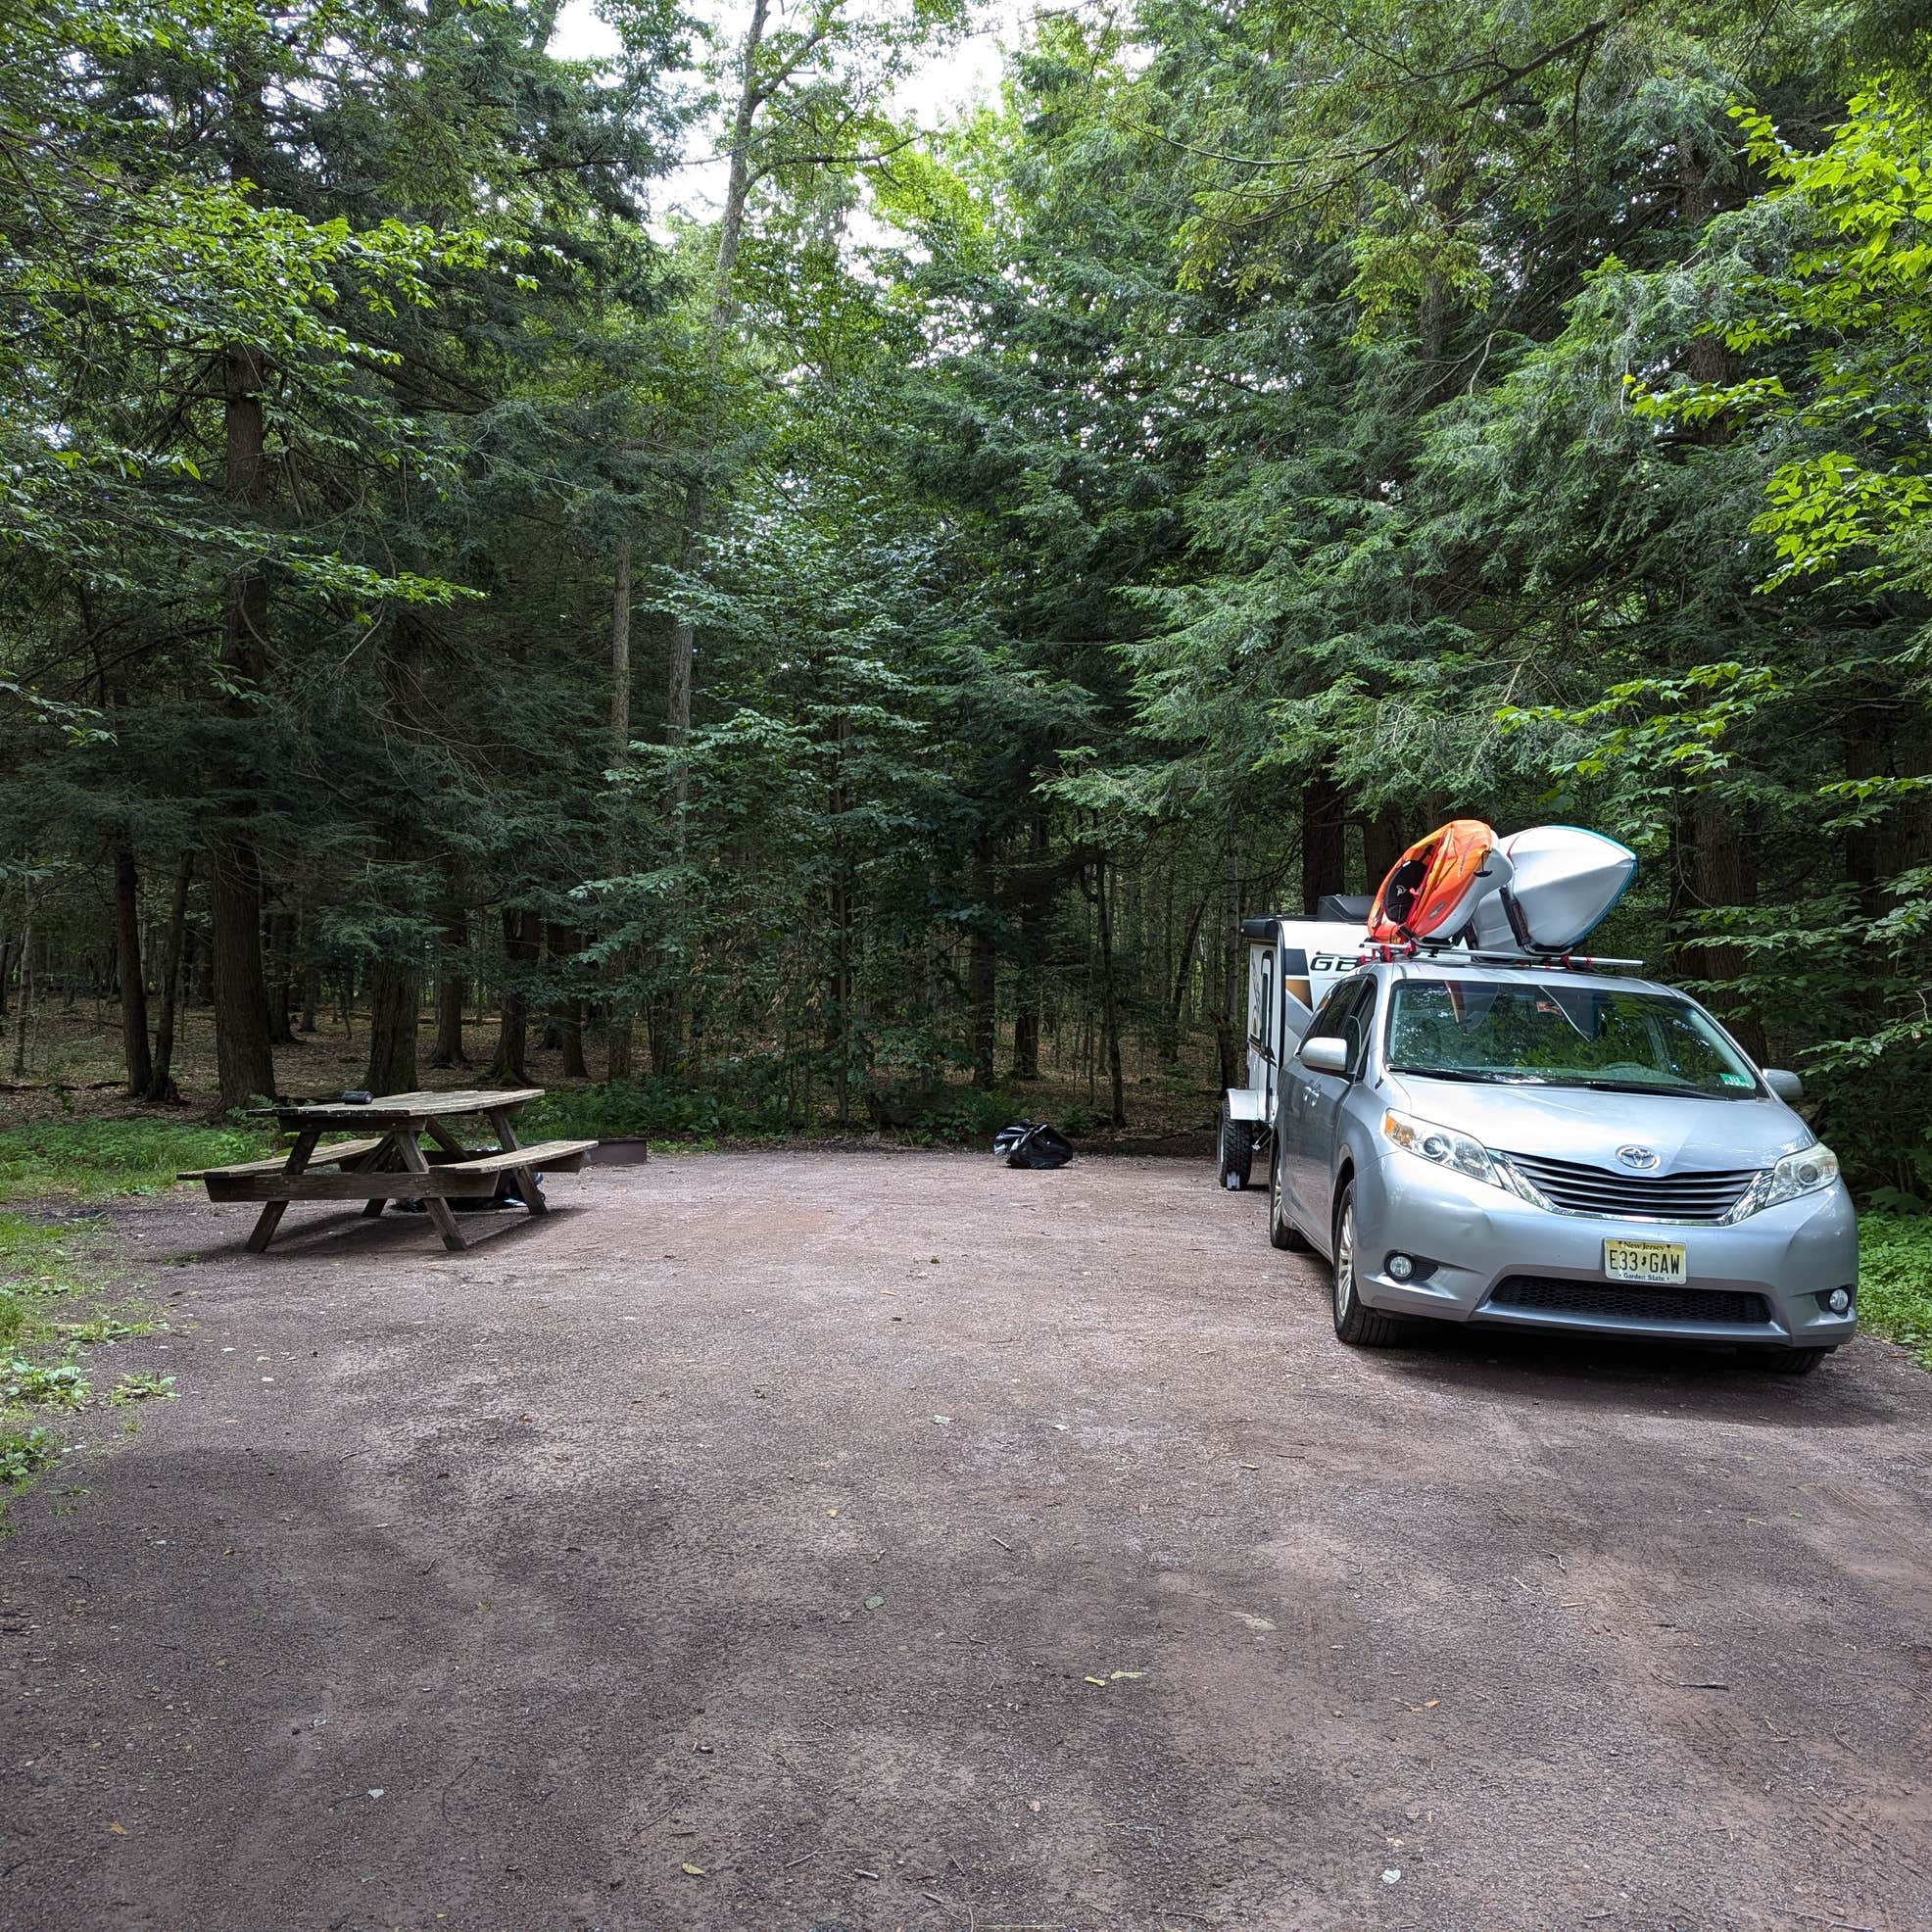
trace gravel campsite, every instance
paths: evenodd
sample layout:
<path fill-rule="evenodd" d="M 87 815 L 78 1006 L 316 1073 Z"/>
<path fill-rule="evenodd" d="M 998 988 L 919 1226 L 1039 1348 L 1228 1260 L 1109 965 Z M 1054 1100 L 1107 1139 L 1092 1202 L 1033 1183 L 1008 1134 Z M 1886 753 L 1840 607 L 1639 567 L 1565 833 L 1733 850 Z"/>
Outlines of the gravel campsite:
<path fill-rule="evenodd" d="M 1928 1811 L 1932 1384 L 1898 1349 L 1862 1338 L 1803 1382 L 1763 1376 L 1724 1357 L 1465 1335 L 1370 1355 L 1335 1344 L 1317 1263 L 1269 1249 L 1260 1195 L 1220 1195 L 1196 1160 L 1099 1158 L 1038 1175 L 944 1151 L 695 1153 L 552 1183 L 549 1227 L 509 1213 L 447 1255 L 414 1217 L 297 1204 L 267 1255 L 245 1252 L 246 1220 L 178 1190 L 113 1215 L 169 1328 L 119 1352 L 180 1385 L 127 1439 L 90 1413 L 75 1455 L 18 1507 L 0 1592 L 5 1681 L 0 1921 L 10 1932 L 553 1928 L 1139 1932 L 1856 1926 L 1909 1932 L 1932 1921 Z"/>

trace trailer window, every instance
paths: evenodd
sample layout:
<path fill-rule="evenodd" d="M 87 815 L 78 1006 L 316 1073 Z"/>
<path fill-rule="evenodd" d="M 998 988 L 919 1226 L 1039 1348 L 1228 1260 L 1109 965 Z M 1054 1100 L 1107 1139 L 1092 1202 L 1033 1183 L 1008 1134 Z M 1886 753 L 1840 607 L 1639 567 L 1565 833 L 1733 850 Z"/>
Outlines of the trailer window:
<path fill-rule="evenodd" d="M 1259 1028 L 1252 1042 L 1265 1059 L 1273 1060 L 1274 1033 L 1273 972 L 1274 956 L 1271 951 L 1264 953 L 1261 966 L 1260 1010 Z"/>

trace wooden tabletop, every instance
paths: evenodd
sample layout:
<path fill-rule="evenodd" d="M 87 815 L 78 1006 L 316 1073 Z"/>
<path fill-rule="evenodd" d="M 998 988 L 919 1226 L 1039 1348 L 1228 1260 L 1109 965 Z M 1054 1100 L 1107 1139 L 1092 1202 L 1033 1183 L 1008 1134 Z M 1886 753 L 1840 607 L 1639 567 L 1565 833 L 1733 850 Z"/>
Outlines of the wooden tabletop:
<path fill-rule="evenodd" d="M 284 1126 L 309 1127 L 399 1126 L 429 1119 L 467 1116 L 511 1109 L 543 1097 L 545 1089 L 528 1087 L 512 1089 L 477 1089 L 420 1090 L 377 1096 L 362 1104 L 332 1102 L 249 1109 L 253 1116 L 272 1116 Z"/>

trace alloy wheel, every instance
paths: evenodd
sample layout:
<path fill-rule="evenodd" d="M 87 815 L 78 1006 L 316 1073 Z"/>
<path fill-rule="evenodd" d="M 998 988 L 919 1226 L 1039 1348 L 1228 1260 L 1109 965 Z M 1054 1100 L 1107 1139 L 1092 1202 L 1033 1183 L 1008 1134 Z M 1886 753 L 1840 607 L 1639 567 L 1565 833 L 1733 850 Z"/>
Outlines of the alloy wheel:
<path fill-rule="evenodd" d="M 1352 1200 L 1345 1204 L 1337 1226 L 1334 1261 L 1334 1293 L 1337 1321 L 1346 1320 L 1354 1303 L 1354 1222 Z"/>

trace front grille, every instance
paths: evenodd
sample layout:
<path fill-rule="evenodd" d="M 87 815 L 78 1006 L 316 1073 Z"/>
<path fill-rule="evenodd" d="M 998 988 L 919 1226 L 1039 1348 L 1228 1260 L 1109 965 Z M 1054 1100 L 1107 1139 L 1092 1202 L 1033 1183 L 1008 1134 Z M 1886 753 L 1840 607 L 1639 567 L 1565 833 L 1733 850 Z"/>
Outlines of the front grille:
<path fill-rule="evenodd" d="M 1770 1318 L 1764 1297 L 1754 1292 L 1596 1282 L 1518 1276 L 1507 1278 L 1490 1296 L 1489 1307 L 1507 1310 L 1591 1317 L 1652 1325 L 1687 1325 L 1748 1328 L 1765 1326 Z"/>
<path fill-rule="evenodd" d="M 1510 1152 L 1505 1158 L 1552 1204 L 1567 1211 L 1610 1217 L 1708 1223 L 1721 1222 L 1758 1178 L 1758 1170 L 1696 1171 L 1663 1175 L 1627 1174 L 1596 1166 Z"/>

